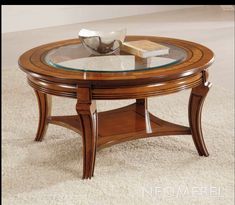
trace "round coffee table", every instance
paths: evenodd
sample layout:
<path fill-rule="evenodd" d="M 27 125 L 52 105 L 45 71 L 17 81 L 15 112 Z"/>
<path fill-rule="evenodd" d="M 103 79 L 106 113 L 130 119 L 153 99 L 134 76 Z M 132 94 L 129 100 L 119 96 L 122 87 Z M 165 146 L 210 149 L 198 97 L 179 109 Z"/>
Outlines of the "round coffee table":
<path fill-rule="evenodd" d="M 183 40 L 169 38 L 149 36 L 127 36 L 125 41 L 141 40 L 145 39 L 170 47 L 169 54 L 165 55 L 152 57 L 144 59 L 121 51 L 112 55 L 106 56 L 92 56 L 82 45 L 78 39 L 65 40 L 44 45 L 31 49 L 19 57 L 19 65 L 22 70 L 26 72 L 29 85 L 32 86 L 37 96 L 40 116 L 38 128 L 35 140 L 40 142 L 45 135 L 48 124 L 50 123 L 66 127 L 73 130 L 82 135 L 83 143 L 83 179 L 87 179 L 93 176 L 97 149 L 116 144 L 125 141 L 156 136 L 173 135 L 192 135 L 193 141 L 200 156 L 207 156 L 209 155 L 204 142 L 201 126 L 201 117 L 202 105 L 211 85 L 207 80 L 208 76 L 207 68 L 213 63 L 213 52 L 204 46 L 199 44 Z M 189 127 L 180 125 L 165 121 L 156 117 L 148 111 L 147 102 L 148 97 L 164 95 L 180 91 L 186 89 L 192 89 L 189 101 L 188 110 Z M 77 115 L 69 116 L 51 116 L 50 110 L 51 106 L 51 95 L 65 97 L 76 98 L 77 102 L 76 107 Z M 117 99 L 136 99 L 136 103 L 117 109 L 98 113 L 96 107 L 96 100 L 115 100 Z"/>

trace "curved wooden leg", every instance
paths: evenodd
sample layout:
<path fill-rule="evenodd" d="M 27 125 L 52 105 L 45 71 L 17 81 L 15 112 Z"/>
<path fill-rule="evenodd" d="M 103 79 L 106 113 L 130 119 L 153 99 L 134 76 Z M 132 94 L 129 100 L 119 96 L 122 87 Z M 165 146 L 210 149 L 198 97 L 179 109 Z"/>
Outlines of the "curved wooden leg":
<path fill-rule="evenodd" d="M 202 156 L 209 156 L 203 137 L 201 125 L 201 115 L 203 103 L 208 92 L 212 84 L 208 82 L 206 82 L 192 89 L 189 102 L 189 122 L 193 139 L 194 143 L 199 155 Z"/>
<path fill-rule="evenodd" d="M 36 136 L 35 141 L 42 141 L 43 138 L 46 132 L 48 125 L 47 119 L 51 114 L 51 96 L 41 92 L 37 90 L 34 90 L 37 97 L 38 104 L 39 110 L 39 121 L 38 128 Z"/>
<path fill-rule="evenodd" d="M 97 124 L 98 122 L 97 118 L 98 118 L 95 101 L 92 101 L 90 97 L 90 92 L 89 88 L 78 88 L 78 99 L 76 107 L 76 109 L 80 119 L 83 136 L 83 179 L 91 179 L 91 178 L 94 174 L 94 169 L 95 163 L 97 142 L 98 132 L 98 128 Z"/>

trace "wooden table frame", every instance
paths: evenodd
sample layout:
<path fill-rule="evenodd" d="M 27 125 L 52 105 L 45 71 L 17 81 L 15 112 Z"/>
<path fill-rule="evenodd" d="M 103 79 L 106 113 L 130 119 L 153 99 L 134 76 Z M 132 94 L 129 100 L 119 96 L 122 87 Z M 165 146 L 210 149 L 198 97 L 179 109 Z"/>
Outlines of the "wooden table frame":
<path fill-rule="evenodd" d="M 207 69 L 213 61 L 213 52 L 209 49 L 199 44 L 182 40 L 167 38 L 148 36 L 128 36 L 126 40 L 148 39 L 157 42 L 163 42 L 172 44 L 183 48 L 187 53 L 187 59 L 181 63 L 174 65 L 169 68 L 151 69 L 147 71 L 124 72 L 118 73 L 112 72 L 108 73 L 72 71 L 56 69 L 46 64 L 44 58 L 47 52 L 60 46 L 79 43 L 78 39 L 69 40 L 43 45 L 25 52 L 19 59 L 19 65 L 22 70 L 26 72 L 29 85 L 32 86 L 36 94 L 38 101 L 40 115 L 38 128 L 35 140 L 42 141 L 49 123 L 66 127 L 73 130 L 81 135 L 83 140 L 83 179 L 90 179 L 94 174 L 95 161 L 97 149 L 134 139 L 168 135 L 192 135 L 195 146 L 200 156 L 209 156 L 203 137 L 201 125 L 201 114 L 203 103 L 212 83 L 208 82 L 208 73 Z M 163 95 L 180 91 L 188 88 L 192 89 L 189 101 L 188 110 L 189 127 L 176 124 L 162 120 L 154 116 L 148 111 L 147 100 L 148 97 Z M 51 116 L 51 95 L 75 98 L 77 99 L 76 110 L 78 114 L 71 116 Z M 118 99 L 136 99 L 135 103 L 121 108 L 104 112 L 98 113 L 96 106 L 96 100 L 115 100 Z"/>

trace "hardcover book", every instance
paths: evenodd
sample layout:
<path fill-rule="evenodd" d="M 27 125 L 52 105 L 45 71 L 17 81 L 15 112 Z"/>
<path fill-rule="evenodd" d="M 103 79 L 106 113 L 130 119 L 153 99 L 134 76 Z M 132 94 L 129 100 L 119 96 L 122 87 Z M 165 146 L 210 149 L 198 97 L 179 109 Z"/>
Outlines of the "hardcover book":
<path fill-rule="evenodd" d="M 143 58 L 153 57 L 155 56 L 164 55 L 169 53 L 169 48 L 163 45 L 147 40 L 137 40 L 139 41 L 134 41 L 124 42 L 122 45 L 122 46 L 121 50 L 127 53 L 129 53 L 137 56 Z"/>

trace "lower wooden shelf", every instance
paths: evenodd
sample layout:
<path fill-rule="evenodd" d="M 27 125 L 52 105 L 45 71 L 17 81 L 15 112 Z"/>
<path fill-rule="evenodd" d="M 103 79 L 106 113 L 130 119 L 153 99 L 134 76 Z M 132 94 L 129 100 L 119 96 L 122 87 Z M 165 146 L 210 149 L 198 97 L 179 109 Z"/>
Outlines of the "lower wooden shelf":
<path fill-rule="evenodd" d="M 97 144 L 98 148 L 101 148 L 112 145 L 122 142 L 136 139 L 156 136 L 173 135 L 186 135 L 191 134 L 190 128 L 185 126 L 179 125 L 165 121 L 156 117 L 150 113 L 146 110 L 141 109 L 138 104 L 134 103 L 125 107 L 113 110 L 98 113 L 98 142 Z M 81 127 L 78 115 L 73 115 L 71 116 L 52 116 L 48 117 L 48 123 L 50 123 L 62 126 L 71 129 L 80 134 L 82 134 Z"/>

